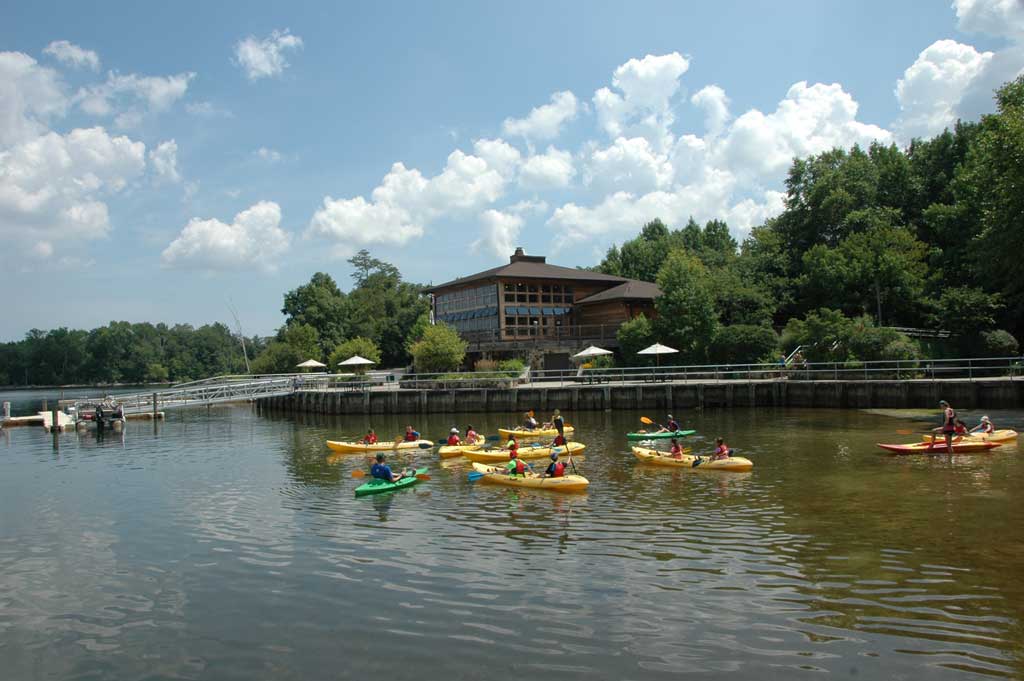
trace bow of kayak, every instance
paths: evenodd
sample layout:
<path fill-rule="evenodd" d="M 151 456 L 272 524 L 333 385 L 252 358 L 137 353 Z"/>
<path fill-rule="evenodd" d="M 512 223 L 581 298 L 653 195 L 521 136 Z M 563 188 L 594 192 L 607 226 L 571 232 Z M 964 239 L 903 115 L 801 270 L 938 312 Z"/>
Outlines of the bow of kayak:
<path fill-rule="evenodd" d="M 691 455 L 684 455 L 680 458 L 672 457 L 661 451 L 639 447 L 632 447 L 633 454 L 638 460 L 650 464 L 698 471 L 711 470 L 734 472 L 744 472 L 752 470 L 753 462 L 746 458 L 733 456 L 723 459 L 714 460 L 709 457 L 699 457 Z"/>
<path fill-rule="evenodd" d="M 475 471 L 484 474 L 482 481 L 509 486 L 567 492 L 586 490 L 590 483 L 585 477 L 578 475 L 566 475 L 562 477 L 549 478 L 528 472 L 525 476 L 511 476 L 503 473 L 502 468 L 474 462 L 473 467 Z"/>
<path fill-rule="evenodd" d="M 481 444 L 469 444 L 467 445 L 444 445 L 439 448 L 439 453 L 442 458 L 450 458 L 462 456 L 466 452 L 479 450 L 482 446 Z"/>
<path fill-rule="evenodd" d="M 548 457 L 554 450 L 561 456 L 582 452 L 585 448 L 584 444 L 576 442 L 569 442 L 565 446 L 555 447 L 530 447 L 524 446 L 519 448 L 518 453 L 519 458 L 526 459 L 534 459 Z M 483 463 L 500 463 L 507 462 L 509 458 L 509 449 L 493 449 L 491 450 L 471 450 L 463 452 L 463 456 L 474 462 Z"/>
<path fill-rule="evenodd" d="M 387 492 L 413 486 L 420 480 L 414 476 L 412 477 L 405 477 L 395 482 L 390 482 L 379 479 L 373 479 L 361 485 L 355 489 L 355 496 L 358 497 Z M 416 475 L 423 475 L 427 473 L 428 468 L 421 468 L 416 470 Z"/>

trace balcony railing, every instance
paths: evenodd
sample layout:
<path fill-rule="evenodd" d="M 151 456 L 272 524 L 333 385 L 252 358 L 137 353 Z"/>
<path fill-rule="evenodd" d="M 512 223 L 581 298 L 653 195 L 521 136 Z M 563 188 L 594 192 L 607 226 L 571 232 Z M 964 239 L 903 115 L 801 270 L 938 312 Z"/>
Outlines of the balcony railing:
<path fill-rule="evenodd" d="M 575 341 L 584 340 L 596 342 L 617 343 L 616 333 L 620 325 L 616 324 L 590 325 L 580 325 L 566 324 L 553 326 L 535 325 L 510 326 L 497 329 L 466 331 L 459 332 L 463 339 L 471 343 L 478 343 L 512 341 Z"/>

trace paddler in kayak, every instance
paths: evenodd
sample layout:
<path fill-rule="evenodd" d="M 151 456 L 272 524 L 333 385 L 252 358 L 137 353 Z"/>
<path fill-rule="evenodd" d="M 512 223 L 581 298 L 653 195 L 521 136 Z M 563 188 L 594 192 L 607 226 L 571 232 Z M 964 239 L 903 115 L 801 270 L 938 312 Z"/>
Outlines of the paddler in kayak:
<path fill-rule="evenodd" d="M 943 422 L 941 426 L 933 429 L 932 446 L 935 444 L 936 434 L 940 432 L 943 434 L 948 452 L 952 452 L 952 440 L 955 433 L 957 416 L 955 412 L 948 402 L 944 400 L 940 400 L 939 405 L 943 412 Z"/>
<path fill-rule="evenodd" d="M 367 433 L 362 440 L 362 443 L 368 445 L 376 444 L 378 441 L 377 436 L 372 428 L 367 431 Z"/>
<path fill-rule="evenodd" d="M 407 425 L 406 430 L 404 436 L 404 441 L 408 442 L 412 442 L 420 440 L 420 433 L 414 430 L 411 425 Z"/>
<path fill-rule="evenodd" d="M 669 432 L 676 432 L 681 429 L 679 424 L 670 413 L 667 416 L 667 424 L 663 426 L 656 432 L 660 433 Z"/>
<path fill-rule="evenodd" d="M 558 453 L 553 451 L 550 455 L 551 462 L 545 471 L 544 476 L 549 478 L 564 477 L 565 465 L 558 460 Z"/>
<path fill-rule="evenodd" d="M 465 440 L 467 444 L 476 444 L 480 437 L 471 424 L 467 424 L 467 431 L 466 440 Z"/>
<path fill-rule="evenodd" d="M 731 449 L 724 443 L 724 439 L 721 437 L 717 437 L 716 442 L 717 446 L 711 457 L 712 460 L 728 459 L 731 455 Z"/>
<path fill-rule="evenodd" d="M 517 455 L 518 449 L 518 443 L 513 435 L 509 437 L 509 439 L 506 444 L 505 448 L 511 452 L 509 453 L 516 453 Z"/>
<path fill-rule="evenodd" d="M 525 476 L 526 468 L 523 461 L 517 457 L 518 446 L 514 449 L 510 449 L 509 456 L 509 461 L 502 472 L 504 474 L 512 476 Z M 514 440 L 509 442 L 514 445 Z"/>
<path fill-rule="evenodd" d="M 959 436 L 968 435 L 968 430 L 966 425 L 961 419 L 957 418 L 955 425 L 954 431 L 955 435 Z"/>
<path fill-rule="evenodd" d="M 671 443 L 670 454 L 672 458 L 678 459 L 682 459 L 683 453 L 682 448 L 676 438 L 672 438 Z"/>
<path fill-rule="evenodd" d="M 457 446 L 461 444 L 459 436 L 459 430 L 453 426 L 450 431 L 447 441 L 447 446 Z"/>
<path fill-rule="evenodd" d="M 385 459 L 384 453 L 376 453 L 376 462 L 371 468 L 371 477 L 391 482 L 396 482 L 401 479 L 408 476 L 408 472 L 397 473 L 393 473 L 389 466 L 384 463 Z"/>
<path fill-rule="evenodd" d="M 983 434 L 991 434 L 996 430 L 988 415 L 983 415 L 979 424 L 979 425 L 971 429 L 969 433 L 980 432 Z"/>
<path fill-rule="evenodd" d="M 524 413 L 524 420 L 522 428 L 528 431 L 538 430 L 539 425 L 532 411 Z"/>

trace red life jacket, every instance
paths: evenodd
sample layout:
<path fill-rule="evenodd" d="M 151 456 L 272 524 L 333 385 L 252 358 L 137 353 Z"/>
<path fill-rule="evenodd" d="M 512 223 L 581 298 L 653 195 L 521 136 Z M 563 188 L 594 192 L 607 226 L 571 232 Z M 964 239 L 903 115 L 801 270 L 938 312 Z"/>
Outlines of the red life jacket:
<path fill-rule="evenodd" d="M 526 469 L 523 461 L 517 458 L 515 461 L 516 466 L 515 473 L 519 475 L 524 475 Z"/>
<path fill-rule="evenodd" d="M 363 442 L 366 444 L 373 444 L 377 443 L 377 439 L 376 435 L 367 435 L 366 437 L 365 435 Z"/>
<path fill-rule="evenodd" d="M 447 440 L 447 444 L 450 446 L 457 446 L 460 442 L 458 435 L 452 433 Z"/>
<path fill-rule="evenodd" d="M 565 465 L 559 461 L 554 463 L 553 477 L 563 477 L 565 469 Z"/>
<path fill-rule="evenodd" d="M 554 442 L 554 446 L 566 446 L 566 441 L 563 435 L 560 434 L 555 437 Z"/>
<path fill-rule="evenodd" d="M 956 425 L 954 429 L 955 434 L 961 435 L 967 433 L 967 430 L 965 426 L 961 425 Z"/>

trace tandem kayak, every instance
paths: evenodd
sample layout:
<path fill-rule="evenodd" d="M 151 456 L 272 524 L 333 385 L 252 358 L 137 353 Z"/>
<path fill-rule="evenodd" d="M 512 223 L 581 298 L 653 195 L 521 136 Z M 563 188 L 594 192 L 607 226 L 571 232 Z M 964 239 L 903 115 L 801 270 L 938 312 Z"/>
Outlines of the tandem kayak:
<path fill-rule="evenodd" d="M 482 481 L 514 487 L 522 487 L 564 492 L 583 491 L 589 486 L 589 482 L 585 477 L 578 475 L 566 475 L 562 477 L 551 478 L 545 477 L 532 473 L 528 473 L 524 476 L 511 476 L 503 473 L 501 467 L 491 466 L 474 462 L 473 467 L 476 472 L 484 474 Z"/>
<path fill-rule="evenodd" d="M 553 438 L 558 435 L 557 429 L 540 429 L 530 430 L 516 427 L 515 429 L 499 429 L 499 433 L 504 439 L 514 435 L 518 439 L 528 439 Z M 574 432 L 574 428 L 570 425 L 566 424 L 563 429 L 566 437 Z"/>
<path fill-rule="evenodd" d="M 1001 443 L 1012 441 L 1017 439 L 1018 435 L 1017 431 L 1010 429 L 995 430 L 992 434 L 979 433 L 973 433 L 966 435 L 958 436 L 954 436 L 954 442 L 970 442 L 983 441 Z M 923 442 L 931 442 L 932 438 L 931 434 L 925 434 L 921 436 Z M 944 442 L 944 436 L 939 435 L 936 440 Z"/>
<path fill-rule="evenodd" d="M 677 431 L 657 432 L 635 432 L 627 433 L 626 437 L 630 440 L 640 440 L 667 439 L 677 437 L 682 437 L 694 434 L 696 430 L 681 430 Z"/>
<path fill-rule="evenodd" d="M 925 442 L 908 444 L 877 444 L 878 447 L 897 454 L 919 454 L 944 453 L 948 451 L 944 440 L 939 440 L 933 445 Z M 980 441 L 956 442 L 952 444 L 953 453 L 969 453 L 984 452 L 999 447 L 1000 443 Z"/>
<path fill-rule="evenodd" d="M 356 488 L 355 493 L 356 497 L 387 492 L 415 485 L 420 480 L 416 477 L 405 477 L 395 482 L 390 482 L 380 479 L 373 479 Z M 428 469 L 426 468 L 416 469 L 416 475 L 426 474 Z"/>
<path fill-rule="evenodd" d="M 433 442 L 428 440 L 404 441 L 397 443 L 392 441 L 378 442 L 374 444 L 366 444 L 359 442 L 333 441 L 326 441 L 326 445 L 335 452 L 348 453 L 387 451 L 423 448 L 421 445 L 426 444 L 428 449 L 433 446 Z"/>
<path fill-rule="evenodd" d="M 569 442 L 566 446 L 554 447 L 535 447 L 523 446 L 518 449 L 518 456 L 522 459 L 535 459 L 549 456 L 554 450 L 561 456 L 582 452 L 585 448 L 584 444 L 576 442 Z M 501 463 L 509 461 L 509 449 L 493 449 L 489 450 L 466 450 L 462 455 L 474 462 L 485 463 Z"/>
<path fill-rule="evenodd" d="M 750 471 L 753 467 L 752 461 L 743 457 L 732 456 L 725 459 L 712 460 L 709 456 L 700 457 L 689 455 L 684 455 L 679 459 L 670 456 L 662 451 L 638 447 L 632 447 L 633 454 L 642 462 L 651 464 L 699 471 L 712 470 L 735 472 L 743 472 Z M 694 465 L 699 458 L 700 462 Z"/>

